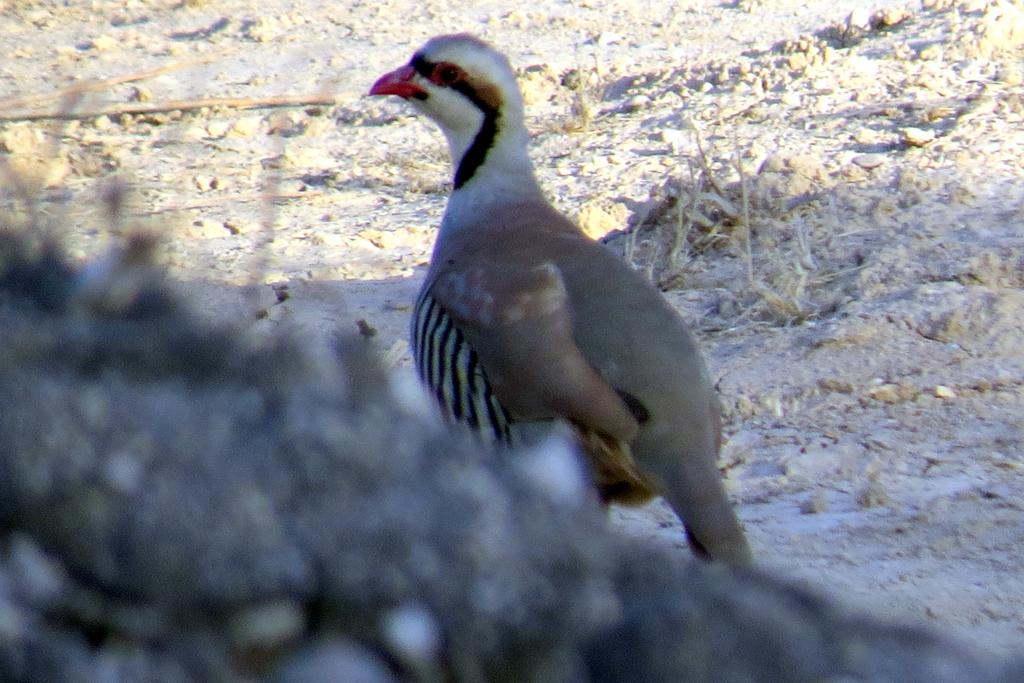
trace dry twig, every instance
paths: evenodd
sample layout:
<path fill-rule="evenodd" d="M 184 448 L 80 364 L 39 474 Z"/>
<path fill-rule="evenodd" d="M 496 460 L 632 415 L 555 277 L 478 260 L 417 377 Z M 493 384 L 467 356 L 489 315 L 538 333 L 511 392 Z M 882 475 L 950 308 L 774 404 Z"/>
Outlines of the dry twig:
<path fill-rule="evenodd" d="M 6 110 L 24 107 L 55 100 L 63 100 L 69 97 L 79 96 L 83 93 L 107 89 L 116 85 L 148 79 L 171 72 L 214 61 L 223 55 L 219 53 L 167 64 L 160 67 L 136 72 L 98 81 L 83 81 L 62 90 L 36 95 L 0 100 L 0 110 Z M 3 119 L 6 120 L 28 120 L 24 119 Z M 43 118 L 60 118 L 48 116 Z"/>
<path fill-rule="evenodd" d="M 207 108 L 247 109 L 316 106 L 329 106 L 338 102 L 334 95 L 317 94 L 319 95 L 286 95 L 259 97 L 216 97 L 181 100 L 173 100 L 160 103 L 133 103 L 112 105 L 103 109 L 90 111 L 20 112 L 9 114 L 0 114 L 0 121 L 67 120 L 82 120 L 106 116 L 110 117 L 126 115 L 165 113 L 173 111 L 189 111 Z"/>

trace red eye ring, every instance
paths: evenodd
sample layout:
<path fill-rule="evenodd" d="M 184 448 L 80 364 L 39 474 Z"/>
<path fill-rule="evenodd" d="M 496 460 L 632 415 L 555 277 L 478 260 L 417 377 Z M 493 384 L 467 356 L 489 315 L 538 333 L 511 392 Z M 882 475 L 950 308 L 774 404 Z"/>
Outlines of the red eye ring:
<path fill-rule="evenodd" d="M 463 73 L 459 67 L 450 63 L 440 63 L 435 66 L 431 74 L 430 80 L 438 85 L 445 86 L 450 86 L 455 84 L 463 79 Z"/>

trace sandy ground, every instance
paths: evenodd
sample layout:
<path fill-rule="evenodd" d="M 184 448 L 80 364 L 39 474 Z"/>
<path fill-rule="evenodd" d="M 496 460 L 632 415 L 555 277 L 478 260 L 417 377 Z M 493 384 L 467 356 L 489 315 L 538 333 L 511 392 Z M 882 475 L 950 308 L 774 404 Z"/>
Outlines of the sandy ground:
<path fill-rule="evenodd" d="M 210 318 L 248 321 L 261 333 L 333 334 L 365 321 L 397 372 L 407 372 L 406 323 L 449 187 L 446 149 L 438 132 L 400 103 L 363 98 L 370 84 L 433 34 L 469 30 L 494 42 L 520 67 L 540 179 L 555 204 L 654 278 L 699 334 L 725 406 L 728 436 L 721 464 L 761 565 L 877 616 L 924 624 L 998 654 L 1021 653 L 1024 636 L 1024 483 L 1024 336 L 1024 3 L 934 0 L 919 4 L 788 0 L 686 1 L 663 3 L 538 0 L 518 10 L 496 2 L 139 1 L 103 3 L 16 0 L 0 4 L 0 145 L 5 152 L 3 212 L 23 221 L 33 204 L 38 228 L 53 231 L 83 259 L 106 249 L 119 232 L 137 228 L 160 231 L 167 268 Z M 663 507 L 615 512 L 621 530 L 685 549 L 678 524 Z M 245 100 L 281 96 L 335 97 L 335 104 L 246 109 L 239 102 L 184 111 L 165 103 L 213 97 Z M 95 83 L 68 97 L 67 87 Z"/>

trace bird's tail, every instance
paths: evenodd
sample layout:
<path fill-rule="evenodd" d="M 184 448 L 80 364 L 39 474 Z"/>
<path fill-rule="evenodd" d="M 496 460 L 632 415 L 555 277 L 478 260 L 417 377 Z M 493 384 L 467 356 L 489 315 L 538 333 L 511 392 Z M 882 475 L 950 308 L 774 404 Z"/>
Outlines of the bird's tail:
<path fill-rule="evenodd" d="M 707 458 L 687 454 L 676 461 L 675 471 L 667 476 L 661 472 L 665 499 L 681 519 L 686 528 L 687 540 L 695 555 L 704 559 L 722 561 L 735 565 L 746 565 L 752 563 L 753 557 L 743 529 L 729 500 L 715 462 Z"/>

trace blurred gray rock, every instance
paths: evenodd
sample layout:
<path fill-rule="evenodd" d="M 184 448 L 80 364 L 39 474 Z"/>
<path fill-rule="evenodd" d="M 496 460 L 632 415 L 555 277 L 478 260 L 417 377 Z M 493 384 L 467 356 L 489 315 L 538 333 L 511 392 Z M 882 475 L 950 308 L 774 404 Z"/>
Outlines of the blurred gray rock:
<path fill-rule="evenodd" d="M 286 657 L 271 683 L 337 683 L 343 681 L 347 683 L 393 683 L 399 680 L 372 653 L 354 643 L 338 639 L 312 644 L 298 650 Z"/>
<path fill-rule="evenodd" d="M 155 280 L 132 274 L 130 290 L 88 278 L 88 298 L 81 295 L 83 276 L 56 252 L 0 233 L 0 593 L 0 680 L 94 681 L 589 681 L 808 681 L 813 680 L 1010 681 L 1020 673 L 924 634 L 877 624 L 836 611 L 824 601 L 755 573 L 684 564 L 656 550 L 626 543 L 607 532 L 600 511 L 537 476 L 572 468 L 525 467 L 454 433 L 393 395 L 391 384 L 358 340 L 322 350 L 286 336 L 272 343 L 258 343 L 242 332 L 203 325 Z"/>

